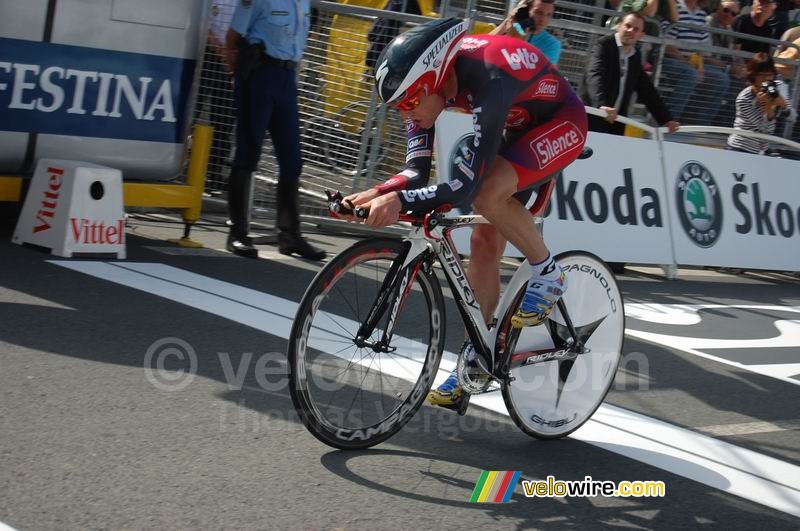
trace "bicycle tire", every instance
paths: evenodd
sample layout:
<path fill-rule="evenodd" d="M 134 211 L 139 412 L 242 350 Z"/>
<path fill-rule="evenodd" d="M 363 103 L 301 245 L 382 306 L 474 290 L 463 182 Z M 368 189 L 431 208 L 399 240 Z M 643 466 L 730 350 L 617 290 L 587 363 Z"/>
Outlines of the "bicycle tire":
<path fill-rule="evenodd" d="M 410 265 L 415 271 L 406 286 L 402 307 L 395 312 L 391 301 L 386 312 L 396 315 L 391 345 L 396 352 L 378 352 L 355 344 L 355 333 L 375 300 L 388 270 L 408 244 L 400 240 L 385 238 L 373 238 L 358 242 L 338 255 L 319 272 L 306 291 L 298 309 L 292 328 L 288 348 L 290 391 L 294 406 L 306 428 L 320 441 L 337 449 L 352 450 L 368 448 L 393 436 L 411 419 L 424 401 L 438 369 L 444 347 L 445 307 L 440 283 L 431 267 L 421 267 L 421 257 Z M 374 340 L 384 329 L 388 316 L 382 316 L 376 331 L 369 340 Z M 376 382 L 381 385 L 367 391 L 361 388 Z M 382 405 L 385 397 L 389 397 L 389 406 Z M 328 365 L 334 365 L 336 370 L 328 370 Z"/>
<path fill-rule="evenodd" d="M 580 251 L 569 251 L 555 256 L 567 279 L 567 290 L 563 299 L 576 330 L 583 337 L 590 352 L 580 355 L 574 360 L 561 361 L 553 360 L 513 369 L 511 383 L 503 386 L 502 394 L 510 416 L 522 431 L 536 439 L 556 439 L 568 435 L 582 426 L 594 413 L 604 400 L 613 383 L 622 353 L 625 326 L 624 301 L 612 271 L 601 259 L 591 253 Z M 523 347 L 531 350 L 554 347 L 558 337 L 566 335 L 563 317 L 557 308 L 546 322 L 539 326 L 522 330 L 528 337 L 517 342 L 517 352 Z"/>

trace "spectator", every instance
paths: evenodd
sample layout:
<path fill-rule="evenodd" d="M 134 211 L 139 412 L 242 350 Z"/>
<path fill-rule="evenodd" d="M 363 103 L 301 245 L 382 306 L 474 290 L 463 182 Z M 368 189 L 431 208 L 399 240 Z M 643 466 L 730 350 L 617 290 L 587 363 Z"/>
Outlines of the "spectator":
<path fill-rule="evenodd" d="M 701 100 L 704 118 L 710 121 L 717 115 L 724 94 L 728 91 L 730 80 L 724 69 L 715 64 L 705 64 L 701 54 L 690 49 L 680 49 L 667 45 L 662 65 L 663 80 L 673 87 L 672 93 L 665 99 L 676 120 L 682 120 L 689 99 L 693 94 Z M 710 40 L 709 32 L 697 28 L 681 25 L 668 27 L 667 37 L 685 42 L 689 45 L 707 45 Z M 679 23 L 705 26 L 707 14 L 698 4 L 698 0 L 677 0 Z"/>
<path fill-rule="evenodd" d="M 655 18 L 662 22 L 672 23 L 678 21 L 678 12 L 675 0 L 622 0 L 619 6 L 619 11 L 623 13 L 636 12 L 646 17 Z M 658 25 L 649 21 L 645 21 L 645 33 L 654 36 L 658 36 L 660 32 Z M 614 17 L 609 26 L 614 27 L 621 21 L 620 17 Z"/>
<path fill-rule="evenodd" d="M 554 0 L 523 0 L 505 20 L 496 28 L 490 34 L 512 35 L 525 40 L 539 49 L 551 63 L 557 65 L 561 52 L 561 42 L 546 30 L 552 19 L 555 11 Z M 524 17 L 523 11 L 527 9 L 528 18 Z"/>
<path fill-rule="evenodd" d="M 794 0 L 794 4 L 793 9 L 789 11 L 788 18 L 789 27 L 792 28 L 796 27 L 800 27 L 800 0 Z"/>
<path fill-rule="evenodd" d="M 280 11 L 268 0 L 251 0 L 238 2 L 226 39 L 226 61 L 230 71 L 235 72 L 236 122 L 236 152 L 230 177 L 229 208 L 232 225 L 227 244 L 228 251 L 244 257 L 257 258 L 259 253 L 248 236 L 249 196 L 253 175 L 260 158 L 267 129 L 270 134 L 279 169 L 277 191 L 277 219 L 279 252 L 287 255 L 296 254 L 311 260 L 322 260 L 327 255 L 324 251 L 313 246 L 301 236 L 299 214 L 299 179 L 302 167 L 296 69 L 305 49 L 310 23 L 310 8 L 308 0 L 280 4 Z M 285 28 L 279 32 L 276 27 Z"/>
<path fill-rule="evenodd" d="M 769 22 L 776 8 L 776 4 L 775 0 L 753 0 L 752 8 L 748 14 L 740 14 L 735 20 L 732 26 L 733 30 L 737 32 L 755 36 L 776 39 L 779 35 L 776 31 L 776 27 Z M 736 49 L 754 53 L 762 52 L 770 54 L 771 46 L 769 43 L 758 42 L 750 39 L 742 38 L 737 38 L 735 42 Z"/>
<path fill-rule="evenodd" d="M 622 13 L 638 13 L 645 17 L 655 17 L 659 7 L 663 6 L 675 5 L 675 0 L 621 0 L 618 11 Z M 644 29 L 646 34 L 657 36 L 659 33 L 658 25 L 653 22 L 649 22 L 645 20 L 645 24 Z M 622 19 L 619 15 L 611 19 L 609 26 L 615 29 Z"/>
<path fill-rule="evenodd" d="M 632 12 L 625 15 L 619 25 L 616 33 L 601 38 L 594 49 L 584 81 L 582 98 L 585 104 L 602 109 L 609 115 L 605 119 L 589 114 L 589 130 L 620 135 L 624 133 L 624 125 L 615 121 L 618 115 L 627 115 L 634 90 L 659 124 L 666 125 L 671 133 L 676 131 L 681 124 L 673 120 L 668 110 L 643 67 L 641 53 L 635 46 L 644 34 L 645 21 L 641 14 Z"/>
<path fill-rule="evenodd" d="M 737 0 L 723 0 L 716 11 L 707 17 L 707 25 L 711 28 L 732 31 L 732 25 L 735 19 L 739 15 L 740 9 L 739 4 Z M 729 48 L 733 48 L 732 36 L 715 33 L 712 33 L 712 43 L 714 47 Z"/>
<path fill-rule="evenodd" d="M 797 64 L 800 59 L 800 53 L 797 48 L 800 48 L 800 26 L 789 30 L 782 35 L 781 40 L 791 42 L 795 46 L 786 46 L 784 49 L 776 51 L 775 56 L 782 59 L 793 62 L 795 64 L 776 64 L 775 66 L 778 73 L 788 82 L 793 81 Z"/>
<path fill-rule="evenodd" d="M 775 27 L 775 35 L 781 35 L 790 28 L 790 12 L 794 9 L 795 0 L 777 0 L 775 12 L 772 21 L 770 21 Z"/>
<path fill-rule="evenodd" d="M 781 94 L 786 101 L 790 103 L 789 114 L 785 113 L 776 126 L 776 131 L 783 131 L 783 122 L 786 118 L 791 122 L 795 122 L 797 117 L 797 110 L 791 106 L 793 91 L 798 88 L 791 85 L 795 78 L 797 68 L 800 57 L 800 27 L 795 27 L 788 30 L 781 36 L 781 40 L 791 42 L 795 46 L 787 46 L 782 49 L 776 50 L 775 57 L 784 60 L 791 61 L 791 64 L 776 63 L 775 67 L 778 74 L 776 79 L 783 81 L 779 88 L 784 89 Z"/>
<path fill-rule="evenodd" d="M 776 71 L 772 58 L 763 52 L 758 52 L 747 64 L 747 79 L 751 84 L 741 91 L 736 100 L 736 116 L 733 128 L 742 130 L 772 135 L 775 131 L 775 122 L 778 114 L 788 110 L 788 103 L 777 91 L 771 95 L 765 83 L 781 83 L 775 81 Z M 769 146 L 769 142 L 744 135 L 733 134 L 728 137 L 728 149 L 750 153 L 763 154 Z"/>

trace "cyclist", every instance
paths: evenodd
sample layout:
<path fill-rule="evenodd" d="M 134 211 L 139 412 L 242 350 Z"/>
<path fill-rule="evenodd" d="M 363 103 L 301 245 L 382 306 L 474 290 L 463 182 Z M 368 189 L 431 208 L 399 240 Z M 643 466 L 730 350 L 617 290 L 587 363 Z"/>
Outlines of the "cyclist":
<path fill-rule="evenodd" d="M 380 99 L 398 109 L 406 123 L 408 143 L 405 169 L 382 184 L 344 199 L 357 207 L 369 207 L 368 226 L 385 226 L 397 221 L 400 211 L 427 212 L 443 206 L 471 205 L 492 224 L 475 226 L 471 239 L 471 256 L 467 273 L 484 317 L 488 322 L 500 297 L 500 260 L 508 240 L 529 260 L 533 270 L 521 305 L 511 320 L 514 327 L 534 326 L 544 321 L 566 289 L 565 279 L 536 229 L 533 219 L 515 193 L 537 186 L 575 160 L 582 151 L 587 132 L 587 119 L 583 104 L 563 76 L 536 47 L 513 37 L 494 35 L 466 36 L 469 20 L 446 18 L 420 25 L 396 37 L 384 50 L 376 63 L 375 82 Z M 450 181 L 427 186 L 430 171 L 435 120 L 446 107 L 473 113 L 474 139 L 461 154 Z M 463 393 L 454 370 L 446 382 L 427 396 L 430 403 L 447 407 L 455 407 Z"/>

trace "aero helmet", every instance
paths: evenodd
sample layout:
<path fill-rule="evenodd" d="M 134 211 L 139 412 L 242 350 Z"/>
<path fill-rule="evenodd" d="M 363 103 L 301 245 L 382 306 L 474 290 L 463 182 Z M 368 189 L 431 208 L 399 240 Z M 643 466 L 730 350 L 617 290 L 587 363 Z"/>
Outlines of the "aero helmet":
<path fill-rule="evenodd" d="M 421 90 L 427 95 L 437 93 L 442 86 L 469 25 L 469 21 L 456 18 L 447 18 L 433 21 L 417 26 L 395 38 L 382 52 L 376 64 L 375 83 L 378 94 L 383 101 L 397 106 L 419 95 Z"/>

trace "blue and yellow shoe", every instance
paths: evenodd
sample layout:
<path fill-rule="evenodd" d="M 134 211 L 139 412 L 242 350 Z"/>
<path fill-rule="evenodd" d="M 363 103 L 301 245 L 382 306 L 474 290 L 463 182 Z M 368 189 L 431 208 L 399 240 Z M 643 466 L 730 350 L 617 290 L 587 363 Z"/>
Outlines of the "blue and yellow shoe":
<path fill-rule="evenodd" d="M 457 405 L 459 401 L 465 393 L 459 385 L 457 371 L 453 370 L 447 379 L 437 388 L 429 392 L 427 400 L 430 404 L 445 407 L 453 407 Z"/>
<path fill-rule="evenodd" d="M 550 315 L 556 304 L 566 290 L 566 277 L 562 271 L 559 277 L 555 282 L 539 278 L 534 278 L 529 281 L 522 304 L 510 321 L 513 328 L 520 328 L 539 325 Z"/>

